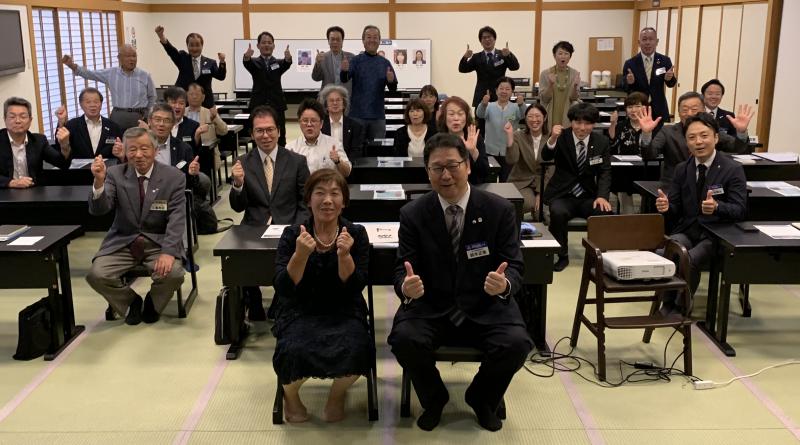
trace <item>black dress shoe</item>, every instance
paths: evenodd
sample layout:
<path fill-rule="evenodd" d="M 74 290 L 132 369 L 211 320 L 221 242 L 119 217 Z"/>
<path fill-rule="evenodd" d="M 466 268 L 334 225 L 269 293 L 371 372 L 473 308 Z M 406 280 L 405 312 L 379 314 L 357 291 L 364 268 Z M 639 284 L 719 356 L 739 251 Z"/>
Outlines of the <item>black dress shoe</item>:
<path fill-rule="evenodd" d="M 494 432 L 500 430 L 502 427 L 502 420 L 497 416 L 496 409 L 492 409 L 489 405 L 482 402 L 471 394 L 470 388 L 468 388 L 465 394 L 466 403 L 471 407 L 476 415 L 479 425 L 487 430 Z"/>
<path fill-rule="evenodd" d="M 558 259 L 554 265 L 553 268 L 554 271 L 557 272 L 563 271 L 569 264 L 569 259 L 568 255 L 558 255 Z"/>
<path fill-rule="evenodd" d="M 142 297 L 137 296 L 130 305 L 129 308 L 128 313 L 125 319 L 125 323 L 129 325 L 137 325 L 141 323 L 142 319 Z"/>
<path fill-rule="evenodd" d="M 142 313 L 141 318 L 145 323 L 150 324 L 157 322 L 160 318 L 160 314 L 155 310 L 154 304 L 151 297 L 149 292 L 144 300 Z"/>
<path fill-rule="evenodd" d="M 432 431 L 440 422 L 443 409 L 449 400 L 449 396 L 446 394 L 442 401 L 424 410 L 424 412 L 417 418 L 417 426 L 424 431 Z"/>
<path fill-rule="evenodd" d="M 260 300 L 248 305 L 248 321 L 266 321 L 267 317 L 266 313 L 262 305 Z"/>

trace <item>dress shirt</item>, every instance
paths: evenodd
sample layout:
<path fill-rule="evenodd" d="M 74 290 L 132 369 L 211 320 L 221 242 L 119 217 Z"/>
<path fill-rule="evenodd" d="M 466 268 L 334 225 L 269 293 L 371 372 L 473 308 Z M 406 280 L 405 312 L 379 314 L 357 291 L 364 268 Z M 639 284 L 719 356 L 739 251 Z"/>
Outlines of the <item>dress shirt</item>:
<path fill-rule="evenodd" d="M 413 134 L 410 124 L 407 128 L 407 132 L 409 139 L 408 150 L 408 156 L 414 158 L 418 158 L 423 157 L 424 148 L 426 143 L 425 138 L 427 135 L 427 126 L 425 127 L 425 131 L 418 137 Z"/>
<path fill-rule="evenodd" d="M 265 164 L 267 156 L 271 157 L 273 166 L 277 165 L 276 164 L 277 154 L 278 151 L 276 146 L 268 155 L 261 149 L 257 147 L 257 151 L 260 157 L 262 166 Z M 233 190 L 240 192 L 243 188 L 244 184 L 238 187 L 232 184 Z M 274 183 L 273 186 L 274 188 Z"/>
<path fill-rule="evenodd" d="M 171 130 L 171 136 L 173 137 L 177 137 L 178 135 L 178 130 L 180 125 L 183 121 L 183 118 L 180 119 L 180 120 L 176 122 Z M 198 122 L 200 121 L 195 121 Z"/>
<path fill-rule="evenodd" d="M 187 108 L 185 113 L 188 118 L 193 120 L 198 123 L 202 124 L 202 122 L 200 122 L 200 111 L 192 111 L 191 109 Z"/>
<path fill-rule="evenodd" d="M 85 117 L 87 128 L 90 138 L 92 151 L 96 154 L 96 150 L 98 146 L 101 137 L 102 129 L 102 118 L 98 117 L 97 121 L 93 121 L 85 115 Z"/>
<path fill-rule="evenodd" d="M 341 163 L 351 165 L 342 143 L 331 136 L 320 133 L 318 138 L 313 144 L 306 141 L 305 136 L 301 136 L 293 142 L 287 144 L 287 149 L 293 151 L 306 157 L 310 174 L 321 168 L 328 168 L 337 169 L 337 165 L 330 158 L 330 149 L 335 146 Z"/>
<path fill-rule="evenodd" d="M 334 121 L 333 117 L 329 117 L 331 133 L 330 136 L 338 140 L 340 144 L 343 143 L 343 115 L 338 121 Z"/>
<path fill-rule="evenodd" d="M 114 107 L 125 108 L 152 108 L 156 100 L 155 86 L 149 73 L 138 68 L 129 73 L 124 72 L 119 66 L 100 70 L 89 70 L 82 66 L 78 66 L 74 72 L 78 76 L 106 84 L 110 91 L 113 101 Z"/>
<path fill-rule="evenodd" d="M 171 157 L 170 150 L 169 139 L 163 143 L 158 143 L 157 150 L 155 158 L 156 161 L 171 167 Z"/>
<path fill-rule="evenodd" d="M 463 219 L 466 213 L 466 208 L 469 200 L 471 189 L 468 183 L 467 185 L 467 189 L 463 196 L 457 201 L 453 203 L 449 202 L 440 195 L 437 195 L 444 214 L 446 215 L 447 208 L 451 205 L 455 205 L 459 206 L 462 210 L 460 214 L 462 219 L 460 222 L 460 226 L 463 231 Z"/>
<path fill-rule="evenodd" d="M 13 179 L 18 179 L 22 177 L 28 177 L 29 175 L 27 166 L 26 147 L 28 142 L 27 135 L 21 144 L 16 144 L 9 133 L 8 135 L 13 156 L 13 162 L 14 166 Z"/>
<path fill-rule="evenodd" d="M 705 161 L 706 162 L 701 163 L 707 167 L 707 171 L 710 171 L 710 169 L 712 165 L 716 155 L 716 150 L 713 150 L 713 151 L 710 157 Z M 696 167 L 695 178 L 696 182 L 699 177 L 699 170 L 696 168 L 701 164 L 697 158 L 694 158 Z"/>
<path fill-rule="evenodd" d="M 143 185 L 145 192 L 149 183 L 149 179 L 152 173 L 155 163 L 150 168 L 145 174 L 141 174 L 136 170 L 137 179 L 142 176 L 146 178 Z M 93 199 L 98 199 L 102 194 L 104 190 L 104 184 L 99 188 L 94 188 L 93 184 Z"/>

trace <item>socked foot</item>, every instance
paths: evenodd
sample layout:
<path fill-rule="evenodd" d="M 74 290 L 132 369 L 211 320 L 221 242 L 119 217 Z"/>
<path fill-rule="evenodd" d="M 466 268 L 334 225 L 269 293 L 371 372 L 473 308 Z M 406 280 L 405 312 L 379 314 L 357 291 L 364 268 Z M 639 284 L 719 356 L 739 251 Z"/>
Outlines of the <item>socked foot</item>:
<path fill-rule="evenodd" d="M 297 401 L 291 401 L 288 399 L 284 398 L 284 416 L 287 422 L 294 423 L 301 423 L 309 420 L 309 416 L 306 408 L 302 402 L 298 399 Z"/>
<path fill-rule="evenodd" d="M 323 412 L 323 419 L 327 422 L 337 422 L 342 421 L 346 417 L 345 412 L 345 397 L 335 397 L 331 396 L 326 403 Z"/>

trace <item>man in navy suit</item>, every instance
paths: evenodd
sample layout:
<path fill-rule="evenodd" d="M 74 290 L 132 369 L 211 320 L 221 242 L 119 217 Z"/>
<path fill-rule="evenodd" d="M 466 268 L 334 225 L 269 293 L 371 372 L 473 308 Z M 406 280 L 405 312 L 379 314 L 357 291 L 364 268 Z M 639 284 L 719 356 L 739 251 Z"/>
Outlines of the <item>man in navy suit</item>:
<path fill-rule="evenodd" d="M 732 136 L 736 136 L 737 131 L 731 122 L 727 117 L 736 118 L 733 112 L 722 109 L 719 106 L 725 93 L 725 86 L 717 79 L 712 79 L 701 86 L 701 93 L 704 99 L 705 111 L 713 116 L 717 120 L 720 131 Z"/>
<path fill-rule="evenodd" d="M 623 84 L 626 92 L 639 91 L 649 96 L 654 119 L 661 116 L 659 127 L 670 120 L 669 115 L 669 110 L 664 90 L 664 86 L 672 88 L 677 84 L 677 78 L 674 73 L 674 68 L 669 57 L 655 51 L 659 40 L 654 28 L 648 27 L 641 30 L 639 38 L 640 53 L 625 62 L 623 68 L 623 74 L 625 78 Z"/>
<path fill-rule="evenodd" d="M 59 138 L 59 129 L 56 130 L 56 140 L 59 147 L 68 146 L 71 150 L 70 159 L 82 159 L 93 158 L 99 155 L 106 159 L 116 158 L 121 162 L 125 162 L 125 151 L 121 140 L 122 132 L 118 124 L 101 115 L 103 107 L 103 97 L 100 91 L 92 87 L 88 87 L 79 94 L 79 102 L 84 114 L 67 121 L 66 109 L 62 106 L 57 111 L 59 127 L 65 128 L 67 133 L 62 132 Z"/>
<path fill-rule="evenodd" d="M 218 52 L 219 66 L 216 61 L 201 55 L 204 43 L 202 35 L 195 33 L 189 33 L 186 38 L 187 51 L 177 50 L 164 35 L 164 27 L 159 25 L 155 29 L 160 42 L 175 65 L 179 70 L 175 85 L 187 91 L 190 83 L 196 83 L 202 86 L 205 93 L 203 107 L 210 108 L 214 107 L 214 98 L 212 88 L 212 78 L 222 81 L 226 78 L 226 65 L 224 53 Z"/>
<path fill-rule="evenodd" d="M 523 261 L 520 249 L 519 230 L 513 207 L 508 201 L 490 193 L 471 188 L 467 179 L 470 172 L 467 150 L 461 138 L 450 134 L 436 134 L 426 143 L 423 156 L 433 190 L 403 207 L 400 212 L 399 244 L 394 277 L 394 289 L 402 303 L 395 316 L 388 342 L 399 362 L 410 377 L 424 411 L 417 421 L 419 428 L 429 431 L 438 425 L 442 411 L 449 399 L 448 392 L 435 365 L 434 352 L 441 345 L 469 346 L 482 350 L 485 355 L 478 372 L 465 392 L 466 403 L 473 409 L 481 426 L 491 431 L 498 431 L 503 425 L 495 413 L 514 374 L 520 369 L 533 346 L 514 296 L 522 286 Z"/>
<path fill-rule="evenodd" d="M 171 131 L 171 136 L 190 146 L 192 150 L 193 155 L 198 155 L 201 142 L 201 136 L 208 128 L 207 124 L 200 125 L 199 123 L 185 116 L 188 99 L 186 91 L 182 88 L 178 87 L 169 87 L 164 94 L 164 101 L 172 108 L 174 115 L 174 125 Z"/>
<path fill-rule="evenodd" d="M 275 48 L 274 37 L 270 32 L 265 31 L 260 33 L 257 39 L 257 47 L 260 53 L 258 57 L 253 57 L 254 51 L 250 44 L 243 55 L 243 64 L 245 68 L 252 76 L 252 89 L 249 107 L 251 111 L 261 105 L 268 105 L 276 112 L 275 116 L 279 131 L 278 145 L 284 147 L 286 143 L 285 113 L 287 105 L 281 82 L 281 76 L 292 66 L 292 57 L 288 44 L 285 50 L 283 59 L 276 59 L 273 54 Z"/>
<path fill-rule="evenodd" d="M 472 107 L 478 107 L 486 91 L 490 91 L 490 101 L 497 101 L 495 89 L 498 80 L 506 75 L 506 70 L 516 71 L 521 67 L 514 54 L 508 49 L 507 45 L 501 50 L 495 49 L 495 43 L 497 36 L 496 32 L 491 26 L 485 26 L 479 30 L 479 40 L 483 48 L 481 52 L 473 54 L 468 45 L 466 51 L 460 61 L 458 69 L 460 73 L 476 72 L 477 79 L 473 97 Z"/>
<path fill-rule="evenodd" d="M 700 224 L 706 223 L 739 221 L 745 219 L 747 190 L 745 174 L 741 164 L 726 156 L 719 155 L 715 147 L 719 138 L 717 121 L 706 113 L 700 113 L 687 119 L 684 124 L 685 137 L 693 157 L 677 165 L 674 177 L 668 191 L 659 190 L 656 202 L 656 208 L 674 227 L 670 236 L 684 246 L 688 251 L 690 260 L 689 283 L 693 295 L 699 284 L 701 266 L 705 265 L 713 252 L 712 241 Z M 664 305 L 667 312 L 681 312 L 676 302 L 665 300 Z"/>
<path fill-rule="evenodd" d="M 211 186 L 210 178 L 199 170 L 199 157 L 193 153 L 191 146 L 171 134 L 174 129 L 175 116 L 172 108 L 166 104 L 159 104 L 154 107 L 149 118 L 150 128 L 156 136 L 156 153 L 155 158 L 158 162 L 175 167 L 186 174 L 186 187 L 192 191 L 196 199 L 205 199 Z"/>

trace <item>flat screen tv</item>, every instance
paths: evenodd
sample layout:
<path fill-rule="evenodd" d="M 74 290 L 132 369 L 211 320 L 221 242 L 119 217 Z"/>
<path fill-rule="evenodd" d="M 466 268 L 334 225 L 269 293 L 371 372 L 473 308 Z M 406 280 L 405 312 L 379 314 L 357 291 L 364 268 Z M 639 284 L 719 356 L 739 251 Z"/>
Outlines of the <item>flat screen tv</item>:
<path fill-rule="evenodd" d="M 25 71 L 25 61 L 21 27 L 20 14 L 18 10 L 0 10 L 0 55 L 0 75 L 8 75 Z"/>

